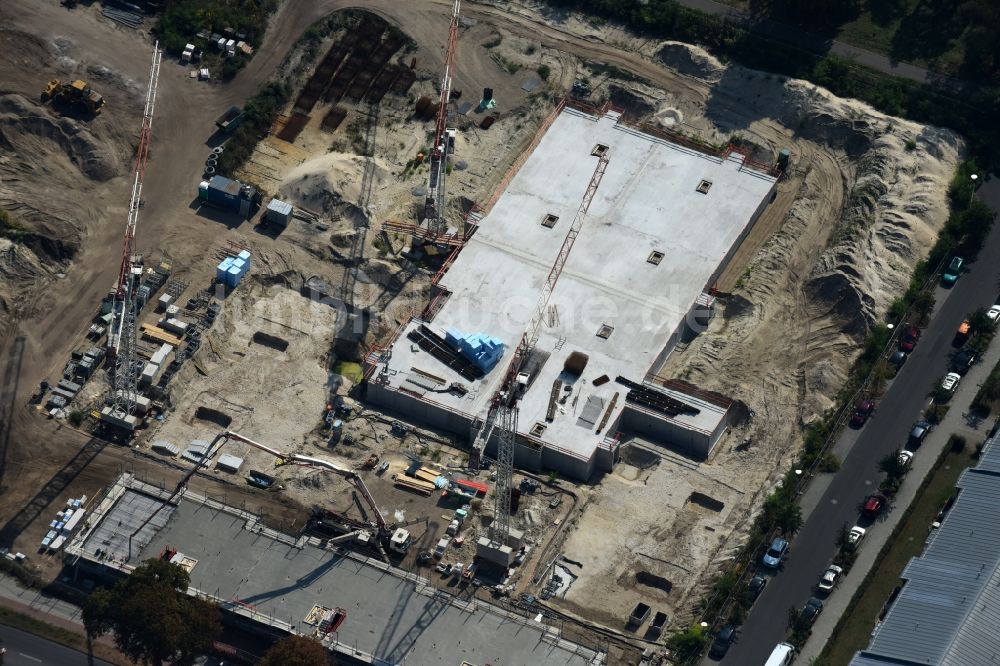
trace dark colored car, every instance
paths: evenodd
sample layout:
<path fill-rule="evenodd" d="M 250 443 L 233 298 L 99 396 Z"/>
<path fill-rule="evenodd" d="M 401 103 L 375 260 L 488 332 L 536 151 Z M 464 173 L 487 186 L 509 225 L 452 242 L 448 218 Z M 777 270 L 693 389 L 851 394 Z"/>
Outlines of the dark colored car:
<path fill-rule="evenodd" d="M 889 363 L 898 369 L 904 364 L 908 356 L 907 352 L 900 350 L 895 350 L 890 356 L 888 360 Z"/>
<path fill-rule="evenodd" d="M 823 609 L 823 602 L 816 597 L 811 597 L 806 603 L 801 612 L 801 619 L 811 627 Z"/>
<path fill-rule="evenodd" d="M 875 411 L 875 405 L 874 401 L 867 399 L 861 399 L 856 403 L 854 413 L 851 418 L 850 422 L 850 426 L 854 428 L 861 428 Z"/>
<path fill-rule="evenodd" d="M 758 598 L 766 586 L 768 581 L 767 577 L 757 574 L 749 582 L 747 588 L 747 600 L 752 603 Z"/>
<path fill-rule="evenodd" d="M 737 628 L 731 624 L 727 624 L 718 633 L 709 651 L 710 658 L 716 659 L 720 659 L 724 657 L 731 645 L 735 642 L 737 634 Z"/>
<path fill-rule="evenodd" d="M 907 448 L 911 450 L 916 447 L 919 447 L 933 427 L 929 422 L 921 420 L 915 423 L 910 433 Z"/>
<path fill-rule="evenodd" d="M 904 326 L 899 339 L 899 349 L 907 353 L 912 352 L 920 338 L 921 333 L 920 328 L 912 324 L 908 324 Z"/>
<path fill-rule="evenodd" d="M 951 370 L 961 375 L 965 375 L 968 370 L 970 369 L 977 359 L 977 355 L 975 351 L 966 346 L 954 355 L 951 365 Z"/>

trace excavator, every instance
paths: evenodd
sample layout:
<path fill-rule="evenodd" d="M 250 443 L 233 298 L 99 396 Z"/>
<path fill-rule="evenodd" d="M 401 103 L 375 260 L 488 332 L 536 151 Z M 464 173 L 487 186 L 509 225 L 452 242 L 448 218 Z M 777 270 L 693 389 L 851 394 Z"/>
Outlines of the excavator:
<path fill-rule="evenodd" d="M 71 83 L 64 83 L 57 79 L 49 81 L 41 96 L 43 104 L 51 100 L 55 104 L 72 106 L 92 115 L 96 115 L 100 113 L 105 103 L 103 96 L 96 92 L 84 80 L 76 80 Z"/>

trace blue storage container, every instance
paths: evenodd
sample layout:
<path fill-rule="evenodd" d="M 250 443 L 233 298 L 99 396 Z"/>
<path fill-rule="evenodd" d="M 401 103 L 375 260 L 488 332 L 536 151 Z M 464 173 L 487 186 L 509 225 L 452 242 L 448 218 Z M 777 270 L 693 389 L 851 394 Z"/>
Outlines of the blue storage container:
<path fill-rule="evenodd" d="M 226 277 L 229 270 L 232 266 L 233 259 L 231 257 L 227 257 L 217 266 L 216 281 L 219 283 L 225 283 L 227 278 Z"/>
<path fill-rule="evenodd" d="M 227 279 L 226 284 L 231 287 L 236 287 L 239 283 L 242 276 L 237 267 L 231 267 L 227 274 Z"/>
<path fill-rule="evenodd" d="M 245 274 L 248 267 L 242 259 L 236 258 L 232 260 L 231 266 L 238 269 L 241 276 Z"/>
<path fill-rule="evenodd" d="M 251 254 L 249 250 L 241 250 L 236 258 L 243 260 L 246 264 L 247 269 L 249 270 L 251 263 Z"/>

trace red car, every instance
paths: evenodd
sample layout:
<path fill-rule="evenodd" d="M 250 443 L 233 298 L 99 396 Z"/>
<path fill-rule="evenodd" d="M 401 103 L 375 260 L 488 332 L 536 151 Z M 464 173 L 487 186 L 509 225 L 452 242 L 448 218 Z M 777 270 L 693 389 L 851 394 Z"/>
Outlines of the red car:
<path fill-rule="evenodd" d="M 907 353 L 912 352 L 920 338 L 921 331 L 918 327 L 912 324 L 908 324 L 904 326 L 899 339 L 899 349 Z"/>
<path fill-rule="evenodd" d="M 886 501 L 885 495 L 877 494 L 872 494 L 865 498 L 862 511 L 863 515 L 868 518 L 874 518 L 881 512 L 885 505 Z"/>
<path fill-rule="evenodd" d="M 863 427 L 867 420 L 875 412 L 875 404 L 872 400 L 866 399 L 860 399 L 855 406 L 855 411 L 850 420 L 850 426 L 854 428 L 859 428 Z"/>

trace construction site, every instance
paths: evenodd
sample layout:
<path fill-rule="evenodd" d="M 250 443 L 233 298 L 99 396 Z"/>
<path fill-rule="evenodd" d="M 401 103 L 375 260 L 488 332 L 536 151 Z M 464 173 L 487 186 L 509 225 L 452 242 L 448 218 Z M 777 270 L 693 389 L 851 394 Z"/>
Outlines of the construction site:
<path fill-rule="evenodd" d="M 639 38 L 614 25 L 538 15 L 529 5 L 434 2 L 421 9 L 381 0 L 359 12 L 340 2 L 282 3 L 248 67 L 229 83 L 200 80 L 196 70 L 162 52 L 148 34 L 109 22 L 96 7 L 2 9 L 0 118 L 0 205 L 18 225 L 0 236 L 0 321 L 2 340 L 3 544 L 46 577 L 106 583 L 150 557 L 178 562 L 191 573 L 192 593 L 217 601 L 233 624 L 272 637 L 307 634 L 356 663 L 635 664 L 692 621 L 700 596 L 745 541 L 760 504 L 800 447 L 803 431 L 832 405 L 864 335 L 902 290 L 948 216 L 947 186 L 965 147 L 955 134 L 883 114 L 804 82 L 721 63 L 697 46 Z M 217 172 L 248 99 L 269 82 L 287 86 L 289 98 L 239 169 Z M 637 603 L 663 614 L 659 625 L 626 626 Z M 323 27 L 318 44 L 296 41 L 312 26 Z M 25 56 L 46 74 L 29 77 Z"/>

